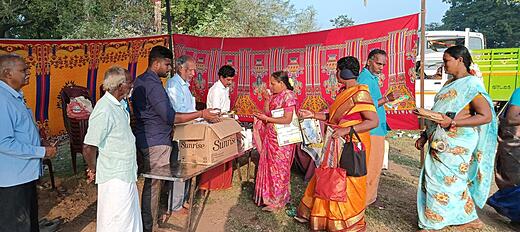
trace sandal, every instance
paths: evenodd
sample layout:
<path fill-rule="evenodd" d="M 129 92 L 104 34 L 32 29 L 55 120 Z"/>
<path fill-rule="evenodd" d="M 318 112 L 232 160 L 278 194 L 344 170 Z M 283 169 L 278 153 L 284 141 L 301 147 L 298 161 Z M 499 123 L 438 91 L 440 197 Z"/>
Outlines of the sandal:
<path fill-rule="evenodd" d="M 171 217 L 172 213 L 168 212 L 165 213 L 161 216 L 160 221 L 162 224 L 166 223 L 169 219 Z"/>
<path fill-rule="evenodd" d="M 286 208 L 285 212 L 287 216 L 292 217 L 298 216 L 297 215 L 297 210 L 294 206 L 290 205 L 289 204 Z"/>
<path fill-rule="evenodd" d="M 460 225 L 452 226 L 451 227 L 457 230 L 459 230 L 463 231 L 468 229 L 472 230 L 481 229 L 484 227 L 484 223 L 480 220 L 478 219 L 476 219 L 468 223 Z"/>
<path fill-rule="evenodd" d="M 266 206 L 262 208 L 263 211 L 272 212 L 276 212 L 280 209 L 278 208 L 276 208 L 271 206 Z"/>
<path fill-rule="evenodd" d="M 307 223 L 310 221 L 306 219 L 298 216 L 294 216 L 293 218 L 300 223 Z"/>
<path fill-rule="evenodd" d="M 190 208 L 190 204 L 187 202 L 183 203 L 183 206 L 182 207 L 186 209 L 189 209 Z"/>

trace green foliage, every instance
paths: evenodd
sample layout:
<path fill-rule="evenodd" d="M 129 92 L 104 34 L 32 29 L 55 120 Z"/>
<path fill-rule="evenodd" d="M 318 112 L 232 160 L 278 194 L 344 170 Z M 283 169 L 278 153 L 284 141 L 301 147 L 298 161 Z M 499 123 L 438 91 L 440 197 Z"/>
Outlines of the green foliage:
<path fill-rule="evenodd" d="M 4 37 L 12 35 L 17 36 L 21 31 L 16 29 L 22 29 L 28 33 L 30 33 L 38 38 L 37 35 L 48 34 L 53 34 L 51 32 L 56 29 L 55 25 L 57 22 L 55 15 L 56 10 L 62 1 L 62 0 L 55 1 L 35 0 L 1 0 L 0 5 L 0 15 L 2 15 L 0 19 L 0 37 Z M 36 28 L 40 30 L 29 32 Z M 53 38 L 51 35 L 49 38 Z"/>
<path fill-rule="evenodd" d="M 199 32 L 204 30 L 204 28 L 210 28 L 215 29 L 216 26 L 220 26 L 223 17 L 225 18 L 224 12 L 226 12 L 229 5 L 229 1 L 221 0 L 206 1 L 202 0 L 172 0 L 171 14 L 172 20 L 172 28 L 174 33 L 189 34 L 197 34 L 194 32 Z M 166 32 L 166 20 L 162 19 L 165 24 L 163 28 Z M 163 0 L 163 7 L 165 8 L 165 1 Z M 164 8 L 163 13 L 167 11 Z"/>
<path fill-rule="evenodd" d="M 302 10 L 298 10 L 287 0 L 248 0 L 214 1 L 210 2 L 181 0 L 176 2 L 177 5 L 172 7 L 172 13 L 174 29 L 174 33 L 179 33 L 206 36 L 229 37 L 258 36 L 281 35 L 314 31 L 319 29 L 316 22 L 316 12 L 314 8 L 310 7 Z"/>
<path fill-rule="evenodd" d="M 340 15 L 338 16 L 334 19 L 328 20 L 331 22 L 332 22 L 334 27 L 337 28 L 351 26 L 355 24 L 354 20 L 349 17 L 347 16 L 349 15 L 343 14 L 345 15 Z"/>
<path fill-rule="evenodd" d="M 2 0 L 0 13 L 4 15 L 0 20 L 0 37 L 43 39 L 84 38 L 100 38 L 125 37 L 143 35 L 150 35 L 153 31 L 153 6 L 149 1 L 143 0 L 118 1 L 106 0 L 85 0 L 81 1 L 71 0 Z"/>
<path fill-rule="evenodd" d="M 463 30 L 466 28 L 483 33 L 487 41 L 488 48 L 509 47 L 520 47 L 520 14 L 520 1 L 516 0 L 442 0 L 451 5 L 442 20 L 445 29 L 452 30 Z"/>
<path fill-rule="evenodd" d="M 43 39 L 58 39 L 117 38 L 150 35 L 155 34 L 154 25 L 154 3 L 148 0 L 42 0 L 0 0 L 0 37 Z M 223 36 L 230 37 L 279 35 L 314 31 L 319 29 L 316 22 L 316 10 L 311 7 L 299 10 L 287 0 L 172 0 L 171 14 L 174 33 L 189 34 L 203 36 Z M 167 33 L 165 0 L 162 8 L 163 33 Z"/>
<path fill-rule="evenodd" d="M 427 31 L 443 30 L 445 26 L 440 23 L 436 22 L 431 22 L 433 23 L 425 24 L 426 30 Z"/>
<path fill-rule="evenodd" d="M 148 1 L 122 1 L 100 0 L 84 0 L 83 5 L 77 4 L 78 11 L 67 11 L 62 14 L 60 20 L 62 26 L 59 32 L 66 38 L 106 38 L 131 37 L 154 34 L 153 21 L 153 5 Z M 69 29 L 74 27 L 74 31 Z"/>
<path fill-rule="evenodd" d="M 294 33 L 301 33 L 310 32 L 314 31 L 319 30 L 319 26 L 317 24 L 317 14 L 316 10 L 312 7 L 307 7 L 309 8 L 304 9 L 298 13 L 296 13 L 294 20 L 294 25 L 292 31 Z"/>

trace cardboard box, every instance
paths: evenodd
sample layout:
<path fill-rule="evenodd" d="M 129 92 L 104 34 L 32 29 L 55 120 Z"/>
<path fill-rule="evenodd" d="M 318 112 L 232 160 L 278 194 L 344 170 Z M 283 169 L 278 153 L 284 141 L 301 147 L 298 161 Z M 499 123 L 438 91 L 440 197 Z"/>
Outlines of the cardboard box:
<path fill-rule="evenodd" d="M 203 123 L 188 123 L 175 125 L 173 139 L 175 140 L 179 140 L 179 156 L 182 163 L 210 164 L 224 159 L 238 152 L 238 138 L 237 134 L 242 130 L 241 126 L 233 119 L 225 119 L 221 122 L 211 124 Z"/>

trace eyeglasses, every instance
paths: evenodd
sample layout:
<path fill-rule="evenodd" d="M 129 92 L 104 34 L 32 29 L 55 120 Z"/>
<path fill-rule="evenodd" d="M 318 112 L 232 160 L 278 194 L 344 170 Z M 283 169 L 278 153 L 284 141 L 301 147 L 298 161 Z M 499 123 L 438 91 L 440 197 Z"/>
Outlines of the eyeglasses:
<path fill-rule="evenodd" d="M 16 71 L 26 74 L 29 74 L 30 72 L 31 71 L 27 68 L 23 69 L 17 69 Z"/>

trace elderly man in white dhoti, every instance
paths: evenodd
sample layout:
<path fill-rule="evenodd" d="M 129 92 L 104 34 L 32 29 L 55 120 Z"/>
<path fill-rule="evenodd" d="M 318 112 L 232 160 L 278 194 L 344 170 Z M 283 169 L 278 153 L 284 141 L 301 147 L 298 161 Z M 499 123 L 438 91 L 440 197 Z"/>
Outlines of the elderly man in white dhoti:
<path fill-rule="evenodd" d="M 107 92 L 97 103 L 89 119 L 89 126 L 84 141 L 83 153 L 88 164 L 87 177 L 89 182 L 95 181 L 98 185 L 97 232 L 111 231 L 109 232 L 126 231 L 141 232 L 143 229 L 136 182 L 137 178 L 137 169 L 135 139 L 130 126 L 130 118 L 125 99 L 129 96 L 133 86 L 133 79 L 126 70 L 120 67 L 114 66 L 107 70 L 104 77 L 103 87 Z M 100 152 L 96 162 L 96 152 Z"/>

